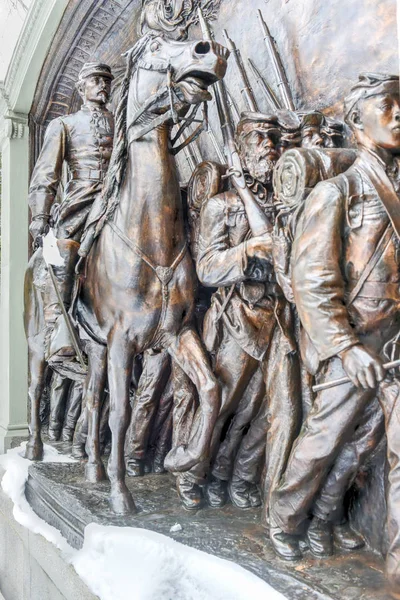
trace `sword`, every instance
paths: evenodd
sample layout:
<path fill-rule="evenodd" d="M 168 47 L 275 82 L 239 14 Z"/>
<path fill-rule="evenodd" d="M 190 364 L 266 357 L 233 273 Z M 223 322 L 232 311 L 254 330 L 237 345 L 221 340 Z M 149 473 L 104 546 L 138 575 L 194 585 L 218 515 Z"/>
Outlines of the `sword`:
<path fill-rule="evenodd" d="M 346 377 L 342 378 L 321 384 L 316 385 L 312 387 L 313 392 L 317 392 L 329 389 L 347 383 L 351 382 L 350 378 Z M 386 370 L 390 370 L 395 368 L 400 367 L 400 360 L 397 360 L 384 364 L 383 367 Z"/>
<path fill-rule="evenodd" d="M 62 266 L 64 262 L 59 252 L 57 244 L 57 240 L 52 229 L 50 229 L 49 233 L 42 239 L 43 243 L 43 257 L 47 265 L 51 281 L 57 296 L 58 301 L 69 332 L 74 349 L 83 370 L 87 372 L 87 367 L 85 363 L 80 349 L 75 330 L 72 324 L 70 316 L 67 311 L 59 289 L 52 265 L 58 266 Z"/>

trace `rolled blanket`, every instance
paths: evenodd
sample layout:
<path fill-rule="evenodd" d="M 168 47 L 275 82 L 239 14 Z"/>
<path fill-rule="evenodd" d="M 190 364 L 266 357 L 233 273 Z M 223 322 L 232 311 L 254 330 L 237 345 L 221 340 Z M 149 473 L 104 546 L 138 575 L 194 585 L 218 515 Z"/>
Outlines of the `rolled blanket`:
<path fill-rule="evenodd" d="M 286 208 L 294 209 L 301 204 L 318 182 L 332 178 L 346 171 L 354 163 L 356 156 L 356 151 L 352 149 L 336 148 L 332 149 L 316 148 L 295 148 L 285 152 L 276 165 L 273 176 L 273 183 L 276 201 Z"/>

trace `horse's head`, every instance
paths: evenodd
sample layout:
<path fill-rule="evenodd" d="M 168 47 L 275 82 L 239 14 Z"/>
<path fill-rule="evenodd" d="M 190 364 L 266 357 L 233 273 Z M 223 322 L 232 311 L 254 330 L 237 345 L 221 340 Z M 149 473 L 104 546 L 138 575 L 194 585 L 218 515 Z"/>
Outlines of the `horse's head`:
<path fill-rule="evenodd" d="M 184 42 L 171 40 L 161 36 L 153 36 L 142 53 L 137 63 L 135 93 L 135 104 L 140 107 L 150 98 L 168 85 L 168 79 L 174 90 L 174 94 L 179 100 L 177 109 L 183 109 L 191 104 L 196 104 L 212 99 L 208 87 L 224 77 L 227 67 L 228 50 L 218 43 L 205 41 Z M 170 98 L 166 95 L 156 103 L 152 105 L 147 112 L 160 113 L 169 107 Z"/>

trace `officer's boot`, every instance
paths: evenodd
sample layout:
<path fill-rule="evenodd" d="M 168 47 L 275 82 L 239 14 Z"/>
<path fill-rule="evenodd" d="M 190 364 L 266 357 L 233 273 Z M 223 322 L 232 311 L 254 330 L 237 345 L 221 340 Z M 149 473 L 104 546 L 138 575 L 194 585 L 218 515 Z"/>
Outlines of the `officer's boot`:
<path fill-rule="evenodd" d="M 76 354 L 70 332 L 65 321 L 54 284 L 49 274 L 46 285 L 44 314 L 46 326 L 46 359 L 51 365 L 51 362 L 58 362 L 64 358 L 71 360 Z M 65 263 L 61 266 L 57 266 L 53 265 L 50 267 L 54 273 L 57 287 L 67 312 L 71 304 L 71 299 L 75 281 L 75 267 L 78 257 L 79 243 L 68 239 L 58 240 L 57 243 L 61 256 Z"/>

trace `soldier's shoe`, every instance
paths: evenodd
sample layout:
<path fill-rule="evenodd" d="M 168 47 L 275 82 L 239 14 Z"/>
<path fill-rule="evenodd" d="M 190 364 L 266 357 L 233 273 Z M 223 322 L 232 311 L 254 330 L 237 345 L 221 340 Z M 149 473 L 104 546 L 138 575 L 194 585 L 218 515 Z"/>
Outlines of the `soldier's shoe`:
<path fill-rule="evenodd" d="M 176 481 L 178 495 L 182 504 L 185 509 L 191 511 L 200 509 L 202 505 L 203 501 L 202 493 L 200 486 L 190 480 L 186 479 L 184 475 L 178 475 Z"/>
<path fill-rule="evenodd" d="M 85 449 L 85 443 L 74 441 L 72 447 L 72 456 L 77 459 L 79 460 L 83 460 L 87 458 L 87 455 Z"/>
<path fill-rule="evenodd" d="M 74 429 L 66 426 L 62 429 L 61 439 L 65 442 L 71 442 L 73 439 L 74 433 Z"/>
<path fill-rule="evenodd" d="M 314 517 L 311 522 L 306 535 L 306 539 L 310 550 L 313 555 L 318 558 L 326 558 L 333 555 L 333 528 L 332 523 L 323 520 L 317 517 Z"/>
<path fill-rule="evenodd" d="M 162 455 L 155 454 L 154 458 L 153 459 L 153 473 L 158 474 L 162 474 L 166 473 L 166 470 L 164 466 L 164 458 L 166 458 Z"/>
<path fill-rule="evenodd" d="M 334 526 L 333 533 L 334 542 L 336 546 L 342 549 L 347 550 L 355 550 L 363 548 L 365 546 L 365 542 L 361 535 L 360 535 L 353 530 L 347 521 L 345 522 Z"/>
<path fill-rule="evenodd" d="M 214 478 L 206 485 L 204 493 L 206 500 L 210 507 L 215 508 L 222 508 L 226 504 L 227 500 L 227 484 L 225 481 Z"/>
<path fill-rule="evenodd" d="M 274 549 L 274 550 L 278 557 L 286 561 L 297 561 L 301 560 L 303 556 L 300 547 L 300 536 L 291 534 L 284 533 L 282 530 L 276 527 L 270 527 L 270 540 Z"/>
<path fill-rule="evenodd" d="M 130 477 L 141 477 L 143 476 L 145 471 L 144 468 L 144 462 L 146 462 L 142 459 L 132 458 L 130 458 L 126 460 L 126 474 Z"/>
<path fill-rule="evenodd" d="M 241 509 L 246 509 L 251 507 L 251 504 L 249 496 L 249 492 L 250 484 L 246 481 L 234 475 L 230 481 L 228 485 L 228 490 L 229 496 L 233 505 Z"/>
<path fill-rule="evenodd" d="M 251 486 L 249 493 L 250 502 L 253 509 L 261 506 L 262 504 L 262 500 L 260 491 L 257 485 L 255 484 L 250 484 Z"/>
<path fill-rule="evenodd" d="M 61 427 L 49 427 L 48 430 L 48 436 L 50 441 L 58 441 L 60 440 L 61 432 Z"/>

